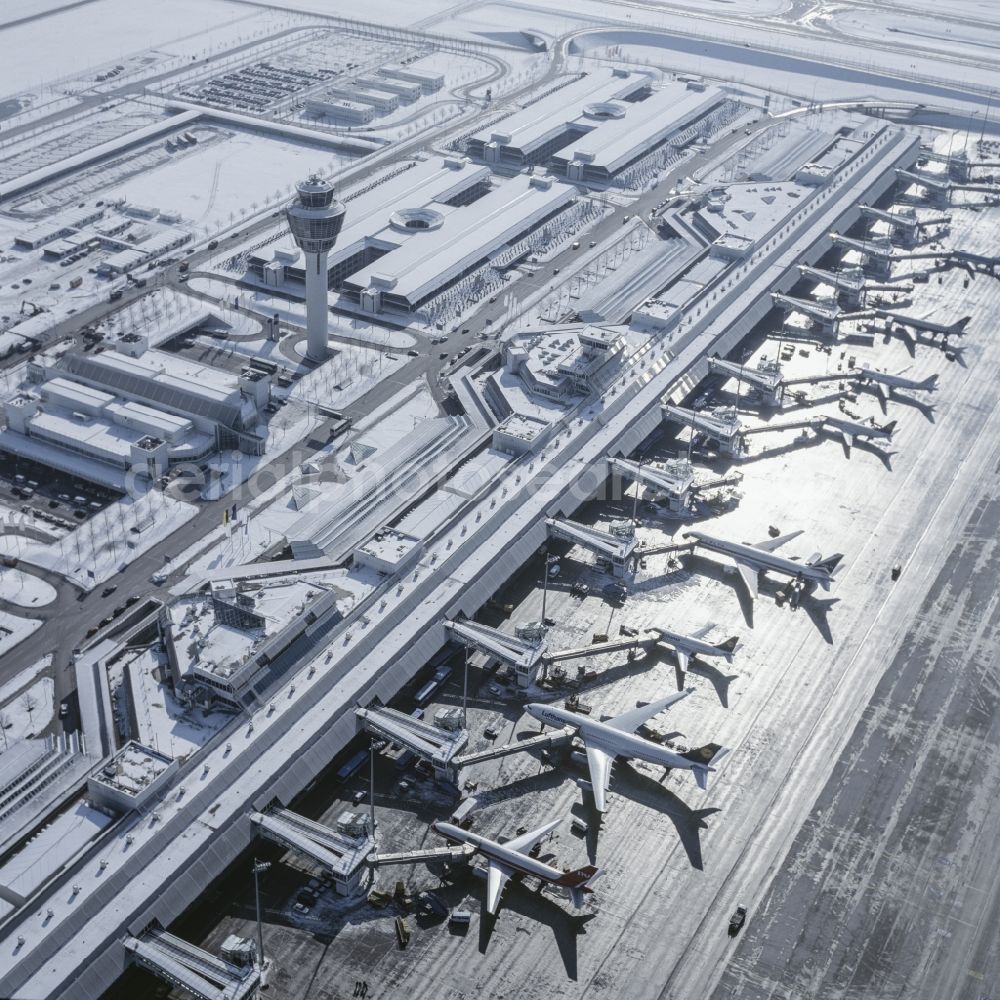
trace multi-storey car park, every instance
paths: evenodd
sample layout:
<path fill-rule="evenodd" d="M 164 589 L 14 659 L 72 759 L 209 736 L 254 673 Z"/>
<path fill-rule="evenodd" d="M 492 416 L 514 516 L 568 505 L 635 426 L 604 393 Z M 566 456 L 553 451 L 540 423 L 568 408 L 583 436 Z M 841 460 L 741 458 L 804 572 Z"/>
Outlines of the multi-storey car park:
<path fill-rule="evenodd" d="M 807 864 L 782 869 L 784 850 L 838 760 L 854 786 L 881 780 L 880 740 L 856 739 L 853 760 L 838 757 L 890 657 L 931 639 L 900 631 L 940 563 L 926 536 L 952 539 L 971 504 L 988 524 L 968 462 L 941 463 L 940 448 L 993 458 L 994 411 L 976 406 L 981 316 L 995 307 L 995 249 L 987 232 L 996 195 L 984 139 L 973 156 L 948 155 L 949 139 L 849 107 L 762 118 L 767 88 L 671 79 L 658 68 L 562 70 L 567 48 L 531 37 L 519 45 L 553 70 L 508 98 L 462 82 L 436 53 L 415 62 L 419 33 L 362 30 L 374 49 L 339 83 L 252 46 L 230 66 L 185 68 L 187 96 L 290 147 L 303 138 L 292 102 L 350 93 L 390 103 L 461 100 L 461 124 L 364 147 L 367 164 L 335 168 L 337 234 L 304 318 L 299 305 L 306 265 L 285 231 L 284 197 L 226 233 L 172 218 L 170 207 L 128 210 L 162 235 L 127 229 L 121 204 L 21 220 L 21 250 L 54 263 L 87 251 L 95 272 L 142 269 L 131 243 L 160 258 L 193 240 L 183 271 L 167 262 L 161 283 L 232 311 L 211 333 L 177 315 L 105 321 L 122 296 L 142 304 L 149 292 L 126 278 L 86 314 L 98 337 L 32 317 L 56 345 L 8 372 L 0 449 L 124 491 L 138 470 L 150 495 L 173 465 L 212 463 L 217 488 L 187 501 L 191 521 L 145 553 L 149 516 L 123 522 L 102 581 L 65 589 L 52 562 L 45 567 L 73 648 L 70 672 L 54 665 L 56 700 L 72 684 L 65 740 L 23 738 L 0 757 L 4 856 L 0 857 L 0 995 L 100 998 L 131 965 L 163 980 L 195 996 L 251 996 L 260 984 L 262 948 L 273 987 L 295 996 L 328 960 L 390 990 L 581 995 L 609 984 L 638 996 L 708 995 L 726 967 L 726 989 L 752 989 L 756 960 L 780 969 L 786 935 L 774 932 L 766 956 L 728 963 L 719 912 L 741 900 L 761 926 L 780 932 L 780 906 L 761 903 L 770 881 L 798 912 Z M 498 925 L 455 892 L 480 892 L 454 872 L 418 904 L 480 922 L 480 944 L 407 919 L 382 865 L 455 862 L 455 850 L 422 838 L 429 813 L 504 840 L 557 819 L 574 793 L 569 735 L 524 728 L 521 702 L 558 697 L 597 719 L 662 699 L 675 683 L 655 667 L 666 650 L 702 693 L 697 729 L 736 748 L 699 747 L 714 768 L 706 810 L 687 783 L 623 766 L 615 773 L 614 807 L 599 830 L 586 792 L 555 836 L 560 865 L 584 853 L 607 869 L 578 925 L 554 895 L 508 893 Z M 738 647 L 726 621 L 681 635 L 678 609 L 715 616 L 721 582 L 684 530 L 768 544 L 806 523 L 822 549 L 847 537 L 832 599 L 795 576 L 778 590 L 759 581 Z M 266 891 L 261 941 L 241 904 L 220 915 L 214 889 L 252 868 L 258 880 L 296 887 Z M 955 644 L 970 615 L 926 606 L 919 617 Z M 2 569 L 37 573 L 37 520 Z M 955 774 L 978 737 L 970 721 L 953 741 L 940 718 L 936 746 L 956 745 Z M 907 716 L 900 706 L 870 721 L 894 748 Z M 120 604 L 83 641 L 73 629 L 101 600 Z M 228 492 L 244 467 L 265 472 L 257 497 Z M 818 866 L 824 814 L 794 852 Z M 420 312 L 448 292 L 463 301 L 447 323 Z M 896 662 L 893 669 L 920 693 L 933 667 Z M 11 482 L 34 504 L 47 489 L 34 470 Z M 688 906 L 692 927 L 663 936 L 661 919 Z M 867 815 L 876 790 L 858 807 L 831 787 L 836 812 Z M 694 663 L 696 641 L 739 674 Z M 305 956 L 313 932 L 331 940 L 328 957 Z M 299 185 L 332 202 L 326 178 Z M 17 196 L 45 198 L 44 176 Z M 920 372 L 892 374 L 905 353 Z M 457 60 L 465 49 L 427 35 Z M 675 739 L 650 719 L 646 736 Z M 345 138 L 323 121 L 330 149 Z M 431 884 L 409 867 L 405 883 Z"/>

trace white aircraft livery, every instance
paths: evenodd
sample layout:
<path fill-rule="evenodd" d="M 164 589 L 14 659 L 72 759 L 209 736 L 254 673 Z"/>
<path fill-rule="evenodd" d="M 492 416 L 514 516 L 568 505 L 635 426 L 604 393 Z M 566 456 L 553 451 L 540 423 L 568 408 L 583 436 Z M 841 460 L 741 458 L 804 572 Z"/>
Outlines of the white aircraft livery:
<path fill-rule="evenodd" d="M 709 772 L 716 770 L 715 765 L 729 750 L 715 745 L 679 753 L 636 735 L 635 730 L 644 723 L 691 693 L 695 689 L 688 689 L 603 722 L 588 718 L 563 708 L 540 703 L 532 703 L 525 706 L 526 711 L 545 725 L 564 729 L 576 735 L 584 743 L 596 810 L 606 812 L 608 791 L 613 763 L 616 758 L 635 759 L 672 769 L 684 769 L 690 771 L 701 789 L 706 791 Z"/>
<path fill-rule="evenodd" d="M 591 884 L 601 874 L 601 870 L 593 866 L 586 866 L 570 871 L 563 871 L 539 860 L 528 853 L 538 844 L 559 824 L 560 820 L 555 820 L 538 829 L 527 832 L 501 844 L 488 838 L 463 829 L 451 823 L 438 821 L 431 824 L 432 829 L 453 844 L 460 845 L 467 858 L 477 853 L 486 859 L 487 893 L 486 907 L 489 914 L 496 915 L 503 892 L 510 878 L 533 876 L 551 884 L 567 888 L 577 908 L 583 905 L 583 894 L 592 892 Z"/>
<path fill-rule="evenodd" d="M 693 539 L 695 545 L 719 553 L 732 559 L 751 598 L 755 600 L 758 594 L 759 574 L 763 572 L 777 572 L 803 583 L 816 583 L 828 591 L 833 581 L 833 574 L 843 558 L 840 552 L 824 559 L 818 553 L 805 562 L 776 555 L 775 550 L 785 543 L 799 536 L 802 532 L 798 531 L 752 544 L 733 542 L 715 537 L 700 531 L 694 530 L 682 534 L 684 539 Z"/>

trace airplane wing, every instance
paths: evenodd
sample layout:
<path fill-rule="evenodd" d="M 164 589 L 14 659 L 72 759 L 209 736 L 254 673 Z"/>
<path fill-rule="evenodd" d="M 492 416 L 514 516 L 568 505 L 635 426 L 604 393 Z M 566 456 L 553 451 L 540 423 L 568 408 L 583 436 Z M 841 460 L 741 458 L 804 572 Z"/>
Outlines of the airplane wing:
<path fill-rule="evenodd" d="M 606 812 L 606 795 L 609 787 L 613 757 L 599 748 L 587 745 L 586 752 L 596 810 L 601 813 Z"/>
<path fill-rule="evenodd" d="M 710 623 L 690 632 L 689 637 L 697 639 L 702 639 L 712 631 L 715 626 L 714 623 Z"/>
<path fill-rule="evenodd" d="M 849 454 L 853 443 L 854 435 L 843 430 L 841 430 L 841 434 L 844 444 L 846 450 Z"/>
<path fill-rule="evenodd" d="M 888 393 L 885 385 L 880 382 L 875 382 L 875 390 L 880 402 L 880 407 L 884 415 L 887 414 Z"/>
<path fill-rule="evenodd" d="M 801 529 L 788 534 L 764 540 L 760 542 L 753 543 L 753 547 L 763 551 L 772 552 L 787 542 L 797 537 L 803 533 Z"/>
<path fill-rule="evenodd" d="M 513 869 L 490 859 L 487 870 L 487 912 L 492 915 L 496 915 L 504 889 L 508 880 L 514 874 Z"/>
<path fill-rule="evenodd" d="M 504 842 L 504 846 L 513 850 L 523 853 L 529 851 L 561 822 L 557 819 L 540 828 L 530 831 Z"/>
<path fill-rule="evenodd" d="M 686 673 L 690 658 L 688 652 L 681 648 L 677 647 L 674 651 L 677 661 L 678 667 L 682 676 Z"/>
<path fill-rule="evenodd" d="M 604 724 L 616 730 L 624 732 L 633 732 L 642 724 L 673 705 L 678 701 L 693 693 L 693 687 L 671 695 L 638 708 L 626 712 L 614 718 L 607 720 Z M 588 755 L 590 750 L 588 745 Z"/>
<path fill-rule="evenodd" d="M 740 561 L 736 561 L 736 567 L 747 589 L 752 600 L 756 600 L 758 594 L 759 572 L 756 567 L 748 563 Z"/>

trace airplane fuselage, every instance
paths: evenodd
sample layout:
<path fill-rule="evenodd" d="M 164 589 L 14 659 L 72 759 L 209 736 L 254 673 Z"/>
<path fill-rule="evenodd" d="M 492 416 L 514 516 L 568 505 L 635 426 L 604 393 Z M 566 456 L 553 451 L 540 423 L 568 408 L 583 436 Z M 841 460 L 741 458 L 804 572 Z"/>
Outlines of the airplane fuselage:
<path fill-rule="evenodd" d="M 528 705 L 525 709 L 541 722 L 556 728 L 573 727 L 586 744 L 594 746 L 613 756 L 641 760 L 652 764 L 670 768 L 680 768 L 692 770 L 699 765 L 678 754 L 631 733 L 619 730 L 594 720 L 586 719 L 570 711 L 551 706 Z"/>
<path fill-rule="evenodd" d="M 862 381 L 868 381 L 883 385 L 891 389 L 895 388 L 925 391 L 937 391 L 936 375 L 924 380 L 911 379 L 904 376 L 882 372 L 878 372 L 870 369 L 860 369 L 859 376 Z"/>
<path fill-rule="evenodd" d="M 823 421 L 823 428 L 831 429 L 859 438 L 878 438 L 891 439 L 893 429 L 880 427 L 868 424 L 836 418 L 826 417 Z"/>
<path fill-rule="evenodd" d="M 659 640 L 664 644 L 683 651 L 691 656 L 723 657 L 730 663 L 733 658 L 733 653 L 725 651 L 717 646 L 692 637 L 686 636 L 661 627 L 657 626 L 650 629 L 659 636 Z"/>
<path fill-rule="evenodd" d="M 751 545 L 716 538 L 698 531 L 685 532 L 684 537 L 696 539 L 699 546 L 746 563 L 761 571 L 768 572 L 775 572 L 791 577 L 823 583 L 832 582 L 832 575 L 828 569 L 786 558 Z"/>
<path fill-rule="evenodd" d="M 466 844 L 488 859 L 499 863 L 523 875 L 534 876 L 547 881 L 557 881 L 565 874 L 560 870 L 518 851 L 508 848 L 504 845 L 446 822 L 434 822 L 431 827 L 437 833 L 452 842 Z"/>

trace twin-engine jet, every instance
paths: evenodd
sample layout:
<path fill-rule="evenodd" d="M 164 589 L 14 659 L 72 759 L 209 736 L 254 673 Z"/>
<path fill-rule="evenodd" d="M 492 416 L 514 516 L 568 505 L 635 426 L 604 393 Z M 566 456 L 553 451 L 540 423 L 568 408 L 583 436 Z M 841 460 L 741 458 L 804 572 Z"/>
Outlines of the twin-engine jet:
<path fill-rule="evenodd" d="M 682 754 L 636 735 L 635 731 L 644 723 L 691 693 L 694 689 L 688 689 L 603 722 L 585 717 L 566 709 L 539 703 L 525 705 L 526 711 L 545 725 L 566 730 L 568 736 L 577 736 L 584 744 L 596 809 L 603 814 L 607 808 L 607 796 L 613 763 L 618 758 L 640 760 L 669 769 L 690 770 L 700 789 L 707 789 L 708 775 L 729 749 L 712 744 Z"/>
<path fill-rule="evenodd" d="M 735 542 L 715 537 L 701 531 L 693 530 L 683 534 L 683 538 L 692 540 L 693 545 L 718 553 L 732 560 L 751 598 L 755 600 L 758 594 L 759 577 L 760 573 L 773 572 L 789 577 L 802 584 L 817 584 L 828 591 L 833 581 L 833 574 L 843 557 L 840 553 L 824 558 L 817 553 L 805 562 L 775 554 L 776 549 L 803 533 L 798 531 L 752 544 Z"/>
<path fill-rule="evenodd" d="M 567 888 L 576 907 L 582 907 L 584 894 L 592 892 L 591 884 L 602 872 L 592 865 L 565 872 L 537 859 L 531 852 L 561 821 L 555 820 L 538 829 L 524 833 L 502 844 L 481 835 L 470 832 L 448 822 L 435 822 L 431 824 L 432 829 L 451 843 L 459 846 L 456 859 L 469 861 L 477 854 L 486 860 L 487 895 L 486 906 L 488 914 L 496 915 L 505 888 L 509 880 L 532 876 L 550 884 Z"/>

